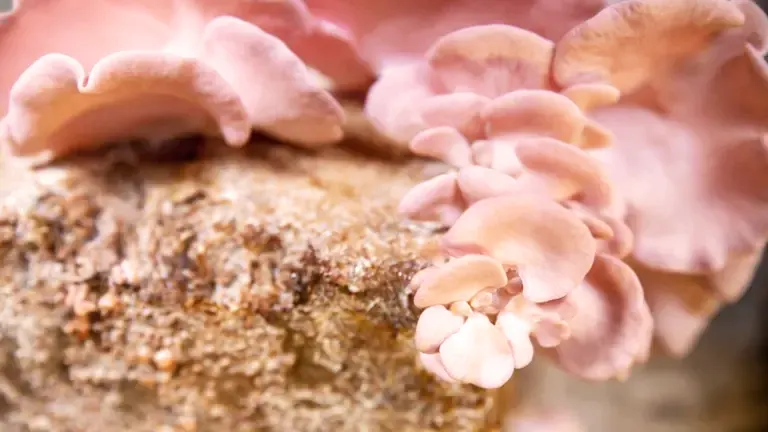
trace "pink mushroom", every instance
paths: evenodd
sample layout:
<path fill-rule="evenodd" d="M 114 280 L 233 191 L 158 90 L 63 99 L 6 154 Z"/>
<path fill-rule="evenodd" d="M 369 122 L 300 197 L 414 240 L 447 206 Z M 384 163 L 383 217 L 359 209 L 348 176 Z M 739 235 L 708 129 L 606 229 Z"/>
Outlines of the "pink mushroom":
<path fill-rule="evenodd" d="M 366 110 L 373 123 L 396 143 L 407 146 L 417 154 L 442 160 L 457 169 L 412 190 L 403 201 L 402 212 L 415 220 L 434 217 L 433 207 L 442 206 L 440 221 L 449 226 L 463 218 L 463 211 L 486 198 L 526 193 L 548 197 L 574 212 L 598 243 L 597 252 L 621 258 L 629 256 L 647 289 L 651 311 L 657 319 L 656 334 L 671 341 L 676 330 L 661 315 L 666 304 L 683 304 L 686 295 L 678 288 L 661 289 L 654 281 L 678 276 L 698 281 L 712 306 L 704 311 L 676 308 L 699 331 L 678 331 L 692 340 L 722 304 L 738 298 L 752 275 L 755 260 L 768 237 L 768 161 L 766 153 L 768 70 L 762 57 L 768 50 L 768 20 L 753 2 L 718 0 L 625 0 L 611 5 L 575 27 L 554 42 L 520 28 L 497 24 L 470 26 L 439 37 L 420 60 L 386 68 L 368 95 Z M 692 347 L 692 343 L 665 344 Z"/>
<path fill-rule="evenodd" d="M 577 289 L 568 294 L 565 300 L 575 310 L 575 314 L 565 320 L 570 330 L 570 336 L 554 348 L 551 353 L 562 368 L 574 375 L 595 380 L 603 380 L 615 377 L 625 378 L 634 364 L 646 362 L 649 357 L 653 332 L 653 320 L 639 279 L 630 267 L 619 259 L 610 255 L 598 254 L 584 281 Z"/>
<path fill-rule="evenodd" d="M 577 286 L 583 279 L 591 267 L 596 249 L 595 241 L 586 226 L 568 210 L 547 199 L 534 196 L 523 196 L 507 195 L 482 200 L 467 209 L 443 238 L 442 247 L 450 256 L 458 257 L 473 253 L 492 257 L 508 268 L 514 268 L 522 281 L 524 297 L 535 302 L 544 302 L 561 298 Z"/>
<path fill-rule="evenodd" d="M 326 92 L 313 84 L 305 64 L 279 39 L 297 38 L 311 27 L 311 19 L 299 1 L 235 1 L 208 2 L 193 0 L 167 2 L 94 0 L 85 8 L 76 0 L 19 0 L 15 11 L 0 17 L 0 91 L 1 139 L 9 143 L 14 154 L 43 162 L 77 149 L 96 146 L 105 142 L 130 138 L 164 139 L 191 132 L 219 135 L 230 145 L 244 145 L 253 128 L 301 146 L 319 146 L 340 140 L 343 114 L 337 102 Z"/>
<path fill-rule="evenodd" d="M 574 212 L 543 195 L 527 193 L 513 193 L 483 199 L 473 203 L 459 216 L 443 239 L 441 248 L 450 258 L 446 263 L 421 270 L 411 281 L 415 306 L 425 309 L 419 319 L 416 331 L 416 345 L 425 368 L 445 380 L 470 383 L 487 388 L 499 388 L 511 378 L 515 370 L 526 366 L 534 359 L 535 343 L 548 351 L 565 370 L 586 378 L 601 379 L 624 376 L 632 365 L 647 360 L 652 331 L 652 322 L 638 277 L 620 259 L 601 252 L 589 226 Z"/>
<path fill-rule="evenodd" d="M 616 101 L 616 90 L 607 85 L 578 85 L 573 89 L 553 87 L 550 74 L 554 52 L 554 43 L 526 30 L 504 25 L 483 25 L 464 29 L 448 34 L 437 40 L 422 60 L 386 70 L 370 90 L 365 109 L 372 122 L 395 143 L 406 145 L 417 151 L 425 146 L 419 143 L 424 137 L 421 133 L 437 127 L 453 127 L 474 149 L 476 162 L 487 166 L 504 161 L 503 154 L 495 157 L 488 152 L 502 152 L 516 141 L 531 136 L 553 138 L 585 148 L 602 147 L 610 140 L 610 136 L 584 115 L 583 111 Z M 452 141 L 457 141 L 458 135 L 454 134 Z"/>
<path fill-rule="evenodd" d="M 768 29 L 768 21 L 753 3 L 709 0 L 671 2 L 630 0 L 616 5 L 610 13 L 601 13 L 562 40 L 555 71 L 558 82 L 565 84 L 588 81 L 614 85 L 624 93 L 620 103 L 593 111 L 594 118 L 616 135 L 615 145 L 594 152 L 604 163 L 626 203 L 626 221 L 637 237 L 633 256 L 645 265 L 662 270 L 680 272 L 708 272 L 722 269 L 730 254 L 749 252 L 762 246 L 768 233 L 768 162 L 764 139 L 768 124 L 763 119 L 768 113 L 768 71 L 761 57 L 764 40 L 754 40 Z M 643 6 L 645 20 L 629 19 L 637 14 L 635 4 Z M 617 64 L 632 64 L 627 70 L 613 71 Z M 581 70 L 588 61 L 589 74 Z M 744 12 L 751 14 L 746 26 Z M 683 41 L 674 34 L 686 34 Z M 661 41 L 678 40 L 672 44 Z"/>
<path fill-rule="evenodd" d="M 627 0 L 605 10 L 562 38 L 558 46 L 553 73 L 558 85 L 610 85 L 622 91 L 620 102 L 591 111 L 590 116 L 616 136 L 615 145 L 592 152 L 605 166 L 625 204 L 620 213 L 634 235 L 633 265 L 640 274 L 656 323 L 656 331 L 662 346 L 675 355 L 686 354 L 722 304 L 739 298 L 749 282 L 768 234 L 768 153 L 766 147 L 768 108 L 768 69 L 762 57 L 768 49 L 768 18 L 752 1 L 699 0 L 691 1 Z"/>
<path fill-rule="evenodd" d="M 485 24 L 506 24 L 528 29 L 545 37 L 557 39 L 569 29 L 598 12 L 607 2 L 600 0 L 573 0 L 563 1 L 541 0 L 392 0 L 384 2 L 372 0 L 304 0 L 310 11 L 323 21 L 317 35 L 304 41 L 297 52 L 315 54 L 307 58 L 308 63 L 330 77 L 338 87 L 348 89 L 361 88 L 385 69 L 419 59 L 439 37 L 463 28 Z M 331 51 L 318 49 L 329 46 L 331 42 L 336 49 Z M 346 50 L 337 49 L 344 45 L 348 46 Z"/>

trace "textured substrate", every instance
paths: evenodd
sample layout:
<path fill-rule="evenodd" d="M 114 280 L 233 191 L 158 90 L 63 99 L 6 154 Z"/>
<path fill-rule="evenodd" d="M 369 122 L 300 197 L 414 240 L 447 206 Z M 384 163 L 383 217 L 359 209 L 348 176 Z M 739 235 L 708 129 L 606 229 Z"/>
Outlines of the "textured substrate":
<path fill-rule="evenodd" d="M 438 382 L 419 369 L 411 341 L 416 316 L 403 287 L 434 250 L 436 235 L 428 226 L 405 223 L 394 215 L 397 200 L 432 166 L 335 149 L 318 156 L 260 140 L 237 152 L 215 143 L 203 147 L 191 140 L 153 151 L 135 145 L 73 160 L 44 174 L 47 187 L 35 187 L 26 173 L 0 165 L 0 196 L 6 208 L 0 211 L 0 432 L 244 431 L 317 432 L 366 431 L 463 431 L 493 430 L 492 394 Z M 591 432 L 716 432 L 765 430 L 765 401 L 750 352 L 755 347 L 762 289 L 768 277 L 763 271 L 751 296 L 722 318 L 693 357 L 683 362 L 663 360 L 636 370 L 629 382 L 591 383 L 571 379 L 547 366 L 534 364 L 520 372 L 524 409 L 572 408 Z"/>
<path fill-rule="evenodd" d="M 232 152 L 219 145 L 200 146 L 191 141 L 169 150 L 174 159 L 189 155 L 189 162 L 162 162 L 163 154 L 142 155 L 125 147 L 74 161 L 50 188 L 33 188 L 23 174 L 4 170 L 2 183 L 7 205 L 0 218 L 0 431 L 155 431 L 160 429 L 193 431 L 336 431 L 473 430 L 482 425 L 491 404 L 489 396 L 475 390 L 442 384 L 418 369 L 411 341 L 415 317 L 403 288 L 410 276 L 426 263 L 415 258 L 434 245 L 434 232 L 399 221 L 395 214 L 396 202 L 422 169 L 338 150 L 316 156 L 266 142 L 251 144 L 245 152 Z"/>

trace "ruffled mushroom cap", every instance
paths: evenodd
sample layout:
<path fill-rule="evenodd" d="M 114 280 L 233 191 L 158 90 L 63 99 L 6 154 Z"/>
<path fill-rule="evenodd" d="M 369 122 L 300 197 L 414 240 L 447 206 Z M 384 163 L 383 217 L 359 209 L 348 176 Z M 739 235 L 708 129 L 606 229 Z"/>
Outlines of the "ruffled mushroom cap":
<path fill-rule="evenodd" d="M 311 13 L 322 20 L 316 36 L 303 42 L 304 46 L 296 52 L 318 52 L 311 58 L 304 57 L 309 64 L 326 74 L 342 88 L 349 89 L 366 82 L 366 78 L 380 73 L 385 69 L 420 59 L 440 37 L 463 28 L 494 23 L 508 24 L 526 29 L 552 40 L 557 39 L 574 26 L 598 12 L 605 4 L 605 0 L 582 0 L 555 4 L 551 2 L 538 0 L 447 0 L 437 3 L 430 1 L 391 0 L 385 2 L 369 1 L 321 0 L 304 0 Z M 326 51 L 320 50 L 328 39 L 347 44 L 350 50 L 337 49 Z"/>
<path fill-rule="evenodd" d="M 587 120 L 578 105 L 563 95 L 545 90 L 534 90 L 522 89 L 505 94 L 495 99 L 484 108 L 483 117 L 487 125 L 487 134 L 490 138 L 513 142 L 521 138 L 538 137 L 546 137 L 565 142 L 573 143 L 579 139 Z M 547 67 L 550 59 L 548 58 Z"/>
<path fill-rule="evenodd" d="M 643 289 L 638 278 L 629 266 L 616 257 L 600 254 L 596 258 L 584 282 L 575 290 L 567 295 L 565 301 L 571 304 L 577 314 L 566 321 L 570 330 L 570 337 L 563 341 L 552 350 L 553 356 L 561 367 L 568 372 L 586 379 L 605 380 L 614 377 L 624 377 L 635 363 L 646 361 L 649 355 L 653 330 L 653 320 L 643 295 Z"/>
<path fill-rule="evenodd" d="M 605 165 L 620 194 L 626 202 L 625 221 L 635 236 L 634 258 L 644 265 L 663 271 L 706 275 L 721 271 L 732 256 L 748 253 L 763 244 L 768 236 L 768 157 L 765 138 L 768 131 L 768 69 L 761 55 L 765 52 L 768 20 L 753 2 L 716 0 L 688 1 L 629 0 L 620 2 L 576 28 L 558 43 L 553 70 L 558 85 L 610 84 L 622 92 L 622 100 L 616 105 L 595 110 L 592 117 L 616 136 L 615 145 L 594 153 Z"/>
<path fill-rule="evenodd" d="M 469 207 L 458 219 L 442 239 L 442 247 L 450 256 L 459 257 L 470 254 L 481 254 L 498 260 L 506 267 L 514 268 L 522 281 L 524 297 L 535 302 L 543 302 L 563 297 L 581 282 L 591 267 L 596 249 L 596 243 L 589 230 L 578 218 L 565 208 L 545 198 L 528 195 L 521 196 L 507 195 L 482 200 Z"/>
<path fill-rule="evenodd" d="M 451 226 L 460 217 L 467 205 L 462 195 L 457 182 L 457 175 L 455 171 L 437 176 L 420 183 L 407 192 L 400 202 L 398 208 L 399 213 L 413 220 L 422 221 L 435 221 L 445 226 Z"/>
<path fill-rule="evenodd" d="M 253 127 L 298 145 L 315 146 L 340 140 L 343 111 L 330 95 L 311 84 L 308 70 L 281 40 L 251 23 L 261 22 L 274 31 L 295 31 L 306 26 L 294 3 L 284 2 L 281 7 L 236 1 L 218 2 L 216 7 L 194 1 L 169 4 L 143 1 L 118 3 L 102 0 L 91 2 L 86 10 L 74 0 L 29 1 L 22 1 L 14 12 L 0 18 L 0 55 L 3 59 L 0 90 L 9 97 L 0 101 L 0 113 L 5 114 L 0 130 L 15 154 L 43 162 L 77 149 L 99 145 L 105 142 L 131 138 L 163 139 L 191 132 L 221 135 L 230 145 L 244 145 Z"/>
<path fill-rule="evenodd" d="M 659 345 L 666 353 L 678 357 L 683 357 L 691 351 L 713 317 L 723 305 L 738 300 L 744 293 L 753 277 L 762 254 L 759 250 L 729 259 L 723 270 L 709 275 L 692 275 L 664 272 L 649 268 L 637 262 L 630 263 L 642 283 L 646 299 L 654 320 L 654 333 Z"/>
<path fill-rule="evenodd" d="M 475 163 L 517 176 L 523 168 L 515 149 L 523 141 L 546 139 L 572 144 L 581 148 L 603 148 L 612 139 L 610 134 L 603 131 L 590 120 L 585 115 L 577 104 L 566 96 L 547 90 L 530 90 L 524 89 L 510 92 L 501 96 L 486 104 L 480 117 L 485 127 L 484 139 L 478 140 L 471 144 Z M 585 89 L 575 96 L 586 99 L 588 91 L 602 91 L 605 89 Z M 565 150 L 556 152 L 565 160 L 576 150 Z M 418 135 L 411 144 L 411 148 L 417 151 Z M 581 159 L 587 158 L 585 154 L 577 155 Z M 596 162 L 590 162 L 588 166 L 594 166 Z M 576 162 L 571 167 L 579 166 Z"/>
<path fill-rule="evenodd" d="M 482 138 L 468 133 L 476 129 L 480 113 L 484 106 L 493 99 L 515 90 L 528 88 L 539 89 L 549 87 L 549 69 L 553 53 L 553 43 L 533 33 L 515 27 L 500 25 L 486 25 L 463 29 L 446 35 L 435 42 L 422 61 L 388 69 L 370 89 L 365 106 L 366 113 L 378 129 L 398 143 L 408 143 L 417 133 L 432 127 L 443 126 L 455 127 L 471 140 Z M 442 103 L 433 102 L 433 98 L 438 98 Z"/>
<path fill-rule="evenodd" d="M 365 110 L 375 127 L 399 145 L 410 143 L 411 149 L 422 155 L 428 144 L 435 136 L 431 129 L 440 128 L 438 135 L 444 140 L 451 139 L 457 148 L 462 138 L 473 148 L 474 162 L 497 169 L 506 165 L 508 174 L 515 175 L 518 167 L 513 161 L 506 162 L 510 153 L 504 150 L 521 139 L 533 137 L 547 137 L 574 144 L 583 148 L 602 148 L 610 143 L 612 134 L 584 115 L 585 110 L 605 106 L 618 100 L 619 90 L 607 84 L 582 84 L 561 88 L 555 87 L 550 74 L 554 52 L 554 42 L 520 28 L 498 24 L 490 24 L 466 28 L 444 35 L 432 45 L 422 60 L 386 70 L 368 93 Z M 451 163 L 466 164 L 453 155 Z"/>

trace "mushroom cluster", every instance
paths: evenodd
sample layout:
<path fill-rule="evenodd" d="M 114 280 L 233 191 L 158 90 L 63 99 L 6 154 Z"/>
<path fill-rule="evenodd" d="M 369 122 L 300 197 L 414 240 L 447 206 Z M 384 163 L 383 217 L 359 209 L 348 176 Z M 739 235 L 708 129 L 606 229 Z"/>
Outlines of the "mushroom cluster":
<path fill-rule="evenodd" d="M 435 220 L 450 228 L 440 243 L 447 262 L 417 272 L 411 283 L 416 307 L 425 308 L 417 324 L 416 341 L 424 365 L 439 376 L 490 388 L 500 387 L 519 369 L 531 363 L 535 343 L 568 371 L 584 378 L 603 379 L 625 375 L 634 363 L 648 358 L 653 324 L 638 278 L 622 260 L 632 249 L 632 233 L 622 220 L 612 215 L 620 202 L 604 167 L 587 152 L 611 144 L 611 135 L 587 116 L 591 110 L 617 102 L 620 92 L 609 84 L 589 83 L 559 86 L 550 72 L 560 60 L 580 64 L 570 57 L 555 58 L 555 44 L 531 32 L 506 25 L 488 25 L 459 30 L 442 37 L 428 50 L 424 61 L 387 70 L 369 92 L 368 113 L 383 131 L 392 131 L 393 140 L 406 139 L 415 153 L 441 160 L 455 168 L 415 186 L 401 201 L 400 212 L 414 220 Z"/>
<path fill-rule="evenodd" d="M 232 147 L 245 145 L 254 129 L 294 146 L 321 147 L 342 140 L 346 117 L 333 90 L 366 91 L 365 116 L 392 144 L 444 163 L 449 170 L 417 185 L 401 199 L 400 212 L 410 219 L 437 221 L 448 229 L 440 244 L 441 262 L 416 274 L 410 284 L 416 306 L 423 309 L 416 330 L 416 344 L 425 367 L 442 378 L 495 389 L 538 354 L 552 358 L 565 370 L 583 378 L 599 380 L 625 376 L 631 366 L 648 358 L 653 333 L 670 354 L 686 354 L 718 308 L 742 296 L 768 237 L 768 66 L 768 18 L 751 0 L 218 0 L 91 0 L 86 8 L 78 0 L 18 0 L 12 12 L 0 15 L 0 146 L 17 160 L 45 163 L 78 150 L 129 139 L 163 141 L 191 133 L 219 136 Z"/>
<path fill-rule="evenodd" d="M 657 339 L 669 354 L 681 356 L 689 352 L 710 319 L 722 305 L 740 299 L 751 279 L 768 236 L 768 157 L 766 138 L 768 128 L 768 68 L 763 58 L 768 50 L 768 19 L 752 1 L 712 1 L 646 2 L 620 3 L 613 8 L 624 15 L 627 23 L 638 12 L 654 17 L 653 26 L 645 23 L 617 28 L 614 15 L 601 11 L 583 31 L 585 38 L 613 41 L 590 49 L 588 55 L 595 60 L 602 55 L 610 56 L 592 80 L 613 85 L 623 93 L 618 104 L 593 111 L 592 118 L 615 135 L 614 145 L 592 152 L 609 174 L 625 203 L 619 214 L 634 234 L 635 240 L 630 262 L 639 276 L 654 317 Z M 566 82 L 582 81 L 584 71 L 561 72 Z M 624 72 L 616 66 L 631 63 L 631 71 Z"/>
<path fill-rule="evenodd" d="M 548 197 L 580 217 L 604 250 L 621 259 L 640 280 L 660 347 L 672 355 L 688 354 L 708 322 L 723 304 L 739 299 L 750 282 L 768 236 L 768 164 L 765 135 L 768 131 L 768 69 L 763 58 L 768 50 L 768 19 L 754 2 L 746 0 L 630 0 L 603 2 L 567 1 L 556 15 L 547 1 L 516 2 L 515 8 L 492 0 L 482 2 L 482 12 L 468 13 L 468 2 L 445 0 L 440 8 L 426 1 L 363 11 L 320 0 L 309 9 L 349 31 L 360 58 L 379 76 L 366 98 L 365 110 L 373 125 L 395 145 L 408 147 L 416 154 L 436 158 L 456 168 L 416 186 L 403 200 L 399 209 L 410 218 L 436 220 L 451 228 L 442 247 L 449 260 L 459 258 L 449 240 L 466 225 L 465 218 L 490 218 L 470 209 L 490 198 L 537 195 Z M 488 235 L 496 244 L 520 239 L 520 233 L 496 231 Z M 438 35 L 418 24 L 428 17 L 452 32 Z M 375 15 L 386 17 L 387 26 L 362 25 Z M 612 228 L 612 236 L 601 237 L 594 219 Z M 515 265 L 503 266 L 509 280 L 521 277 Z M 600 205 L 584 208 L 584 199 L 606 199 Z M 488 253 L 475 237 L 472 254 Z M 425 354 L 436 354 L 434 343 L 420 346 Z M 552 20 L 536 19 L 538 12 L 549 11 Z M 477 223 L 490 232 L 498 225 Z M 537 249 L 524 249 L 534 256 L 541 256 Z M 441 305 L 450 311 L 453 299 Z"/>

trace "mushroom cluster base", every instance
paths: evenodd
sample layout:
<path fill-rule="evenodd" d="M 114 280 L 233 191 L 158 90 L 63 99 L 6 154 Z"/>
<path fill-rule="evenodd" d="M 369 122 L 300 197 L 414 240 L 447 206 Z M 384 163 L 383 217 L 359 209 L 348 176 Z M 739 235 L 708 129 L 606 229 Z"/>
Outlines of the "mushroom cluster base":
<path fill-rule="evenodd" d="M 424 225 L 405 222 L 395 212 L 399 197 L 424 176 L 425 163 L 361 154 L 342 148 L 314 154 L 259 140 L 236 152 L 219 143 L 189 142 L 159 151 L 138 147 L 114 147 L 105 153 L 76 157 L 50 169 L 50 187 L 33 187 L 26 175 L 3 164 L 0 192 L 8 207 L 0 213 L 0 431 L 341 431 L 496 430 L 495 393 L 443 383 L 419 368 L 412 341 L 416 315 L 403 288 L 413 273 L 425 266 L 439 233 Z M 566 384 L 558 374 L 530 387 L 547 402 L 546 388 L 561 397 L 577 398 L 598 424 L 614 424 L 590 405 L 607 386 L 583 384 Z M 636 408 L 620 408 L 614 396 L 604 411 L 617 419 L 625 411 L 655 422 Z M 653 371 L 651 367 L 623 385 L 640 386 Z M 705 410 L 707 404 L 698 404 L 693 411 Z M 726 398 L 720 385 L 717 400 Z"/>

